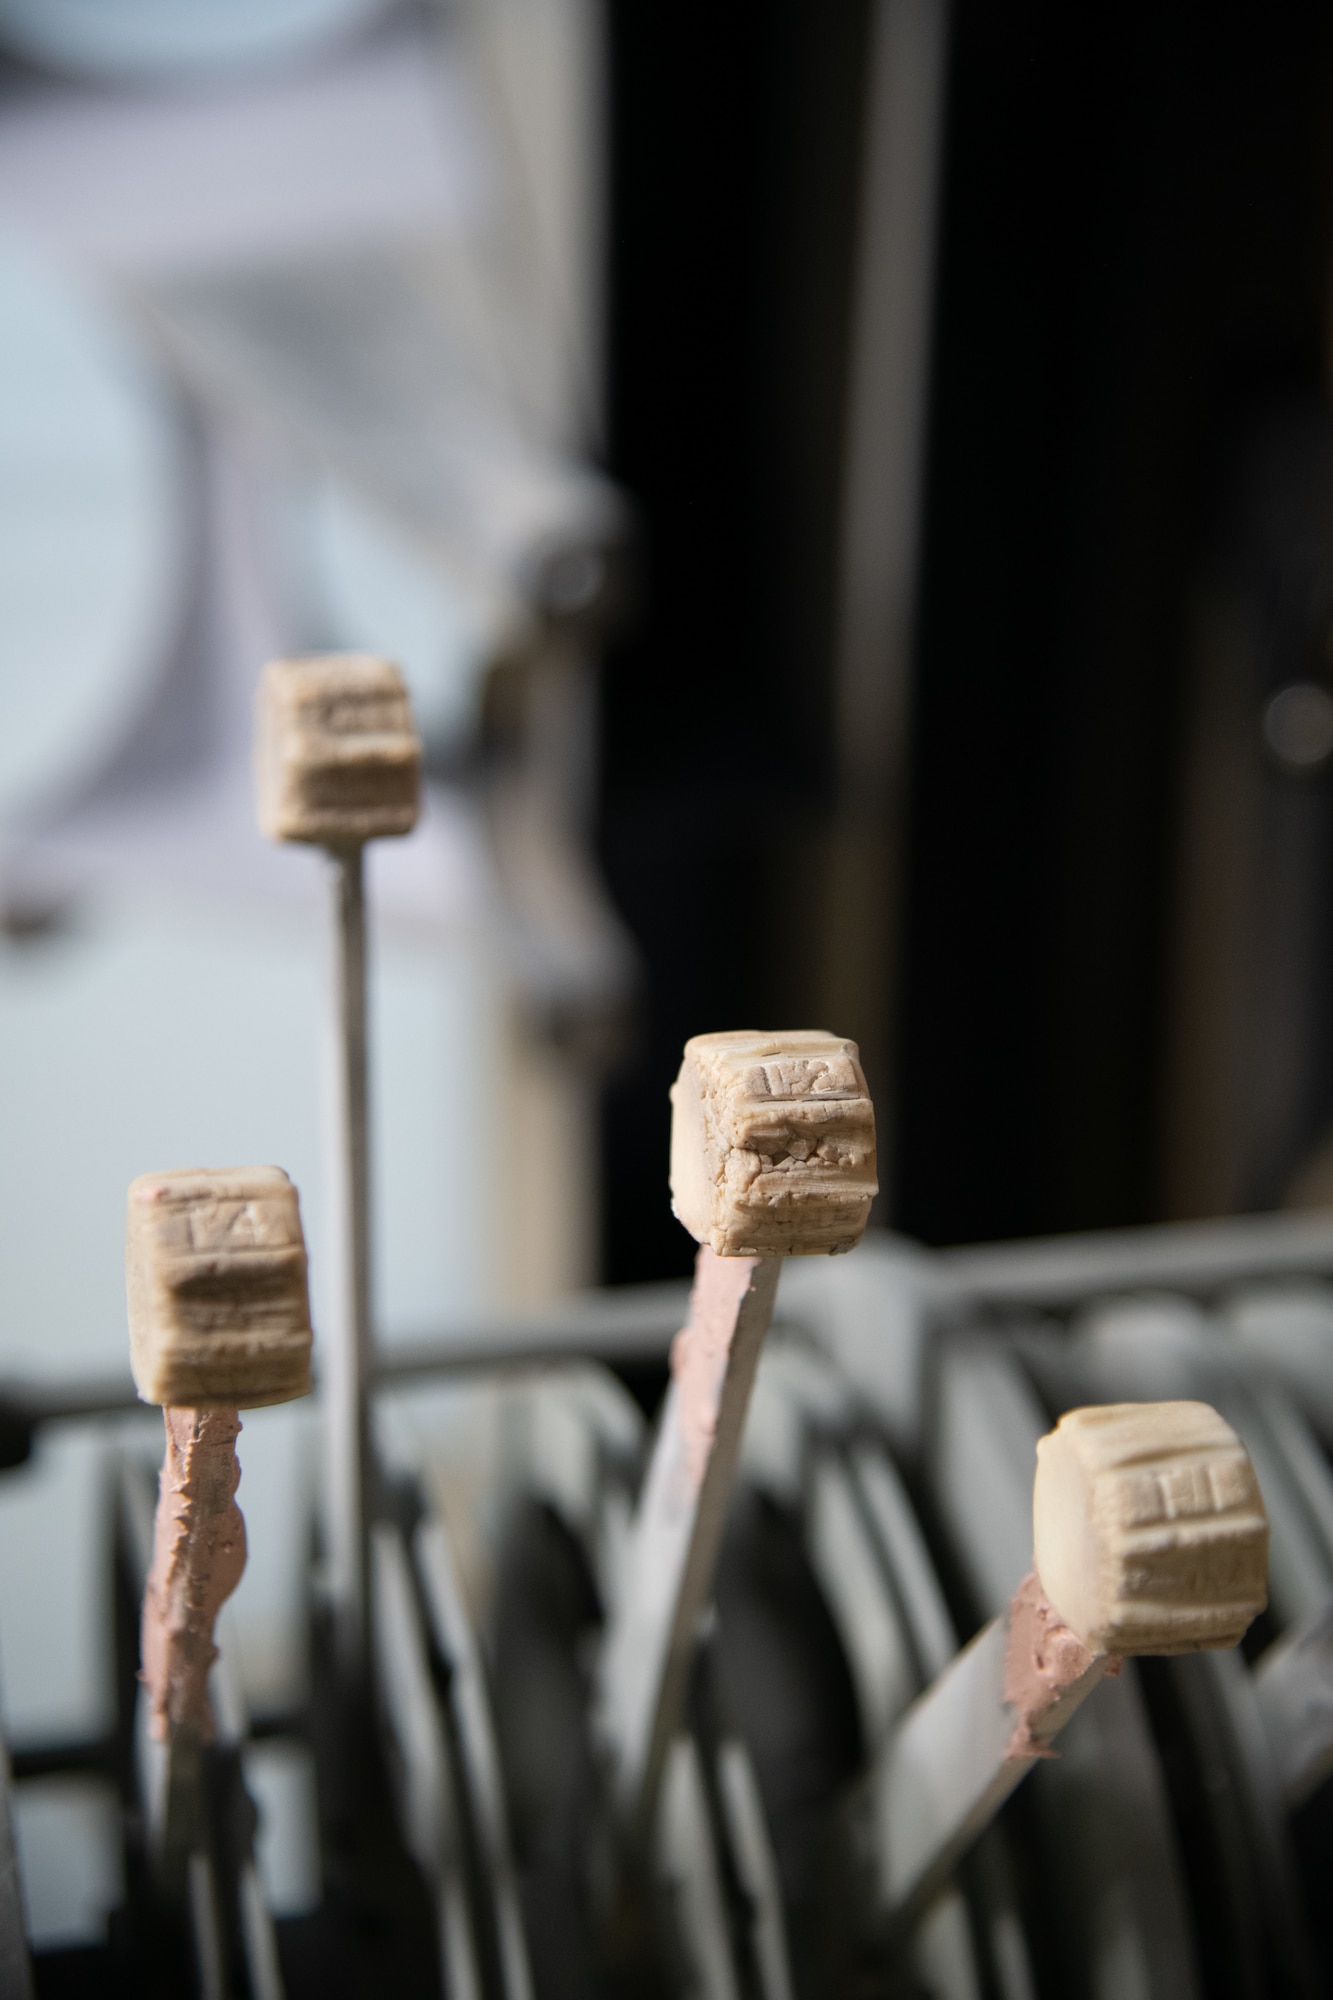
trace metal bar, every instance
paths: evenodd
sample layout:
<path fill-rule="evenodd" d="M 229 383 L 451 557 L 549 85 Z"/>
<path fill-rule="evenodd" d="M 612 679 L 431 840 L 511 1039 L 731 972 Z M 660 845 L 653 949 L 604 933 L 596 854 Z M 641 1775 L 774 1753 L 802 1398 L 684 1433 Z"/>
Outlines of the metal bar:
<path fill-rule="evenodd" d="M 153 1407 L 140 1401 L 132 1377 L 128 1373 L 80 1378 L 67 1382 L 42 1382 L 15 1380 L 0 1382 L 0 1407 L 16 1422 L 38 1425 L 50 1422 L 82 1420 L 134 1411 L 147 1416 Z"/>
<path fill-rule="evenodd" d="M 367 1528 L 370 1467 L 367 1397 L 372 1365 L 367 1103 L 367 998 L 363 847 L 353 845 L 331 850 L 335 896 L 333 1013 L 333 1044 L 330 1051 L 328 1157 L 329 1207 L 334 1245 L 325 1364 L 328 1565 L 337 1653 L 343 1674 L 354 1683 L 363 1680 L 367 1662 Z"/>
<path fill-rule="evenodd" d="M 441 1371 L 546 1363 L 587 1357 L 606 1361 L 664 1361 L 673 1336 L 684 1325 L 688 1312 L 689 1287 L 675 1283 L 578 1294 L 538 1314 L 444 1329 L 437 1335 L 380 1349 L 375 1360 L 375 1380 L 380 1386 Z"/>
<path fill-rule="evenodd" d="M 187 1892 L 195 1950 L 200 2000 L 228 2000 L 223 1963 L 215 1877 L 210 1858 L 202 1848 L 189 1853 L 187 1868 Z"/>
<path fill-rule="evenodd" d="M 733 1954 L 726 1902 L 708 1807 L 707 1792 L 697 1742 L 683 1734 L 672 1741 L 664 1775 L 662 1811 L 657 1843 L 657 1871 L 674 1911 L 680 1952 L 687 1965 L 688 1990 L 700 2000 L 743 2000 L 744 1989 Z"/>
<path fill-rule="evenodd" d="M 1007 1616 L 992 1621 L 913 1704 L 877 1760 L 872 1782 L 878 1837 L 880 1915 L 890 1927 L 907 1927 L 923 1913 L 964 1854 L 1111 1665 L 1107 1655 L 1094 1656 L 1087 1669 L 1045 1714 L 1028 1750 L 1016 1738 L 1017 1713 L 1004 1695 L 1011 1622 Z"/>
<path fill-rule="evenodd" d="M 390 1387 L 432 1375 L 593 1359 L 609 1362 L 665 1362 L 671 1339 L 684 1323 L 688 1312 L 688 1286 L 674 1283 L 578 1294 L 541 1313 L 516 1319 L 478 1320 L 370 1352 L 370 1377 L 375 1387 Z M 32 1426 L 149 1413 L 128 1373 L 65 1383 L 16 1378 L 0 1379 L 0 1418 Z M 327 1394 L 330 1371 L 326 1366 L 316 1385 Z"/>
<path fill-rule="evenodd" d="M 699 1252 L 690 1318 L 673 1353 L 673 1378 L 627 1549 L 621 1594 L 604 1641 L 599 1692 L 600 1719 L 613 1765 L 613 1788 L 626 1822 L 641 1840 L 650 1833 L 665 1759 L 682 1711 L 697 1630 L 710 1598 L 716 1559 L 759 1354 L 770 1322 L 781 1263 L 779 1258 L 719 1258 L 705 1245 Z"/>
<path fill-rule="evenodd" d="M 149 1704 L 147 1688 L 139 1686 L 135 1725 L 139 1793 L 160 1892 L 183 1904 L 194 1949 L 198 1990 L 202 2000 L 213 1994 L 225 1995 L 214 1871 L 206 1846 L 207 1807 L 204 1793 L 203 1748 L 197 1729 L 173 1726 L 167 1742 L 154 1738 L 148 1726 Z M 156 1524 L 153 1475 L 143 1465 L 127 1458 L 119 1466 L 119 1492 L 126 1549 L 137 1575 L 138 1595 L 143 1598 L 153 1559 Z"/>
<path fill-rule="evenodd" d="M 1265 1652 L 1254 1675 L 1254 1690 L 1269 1742 L 1275 1775 L 1290 1810 L 1297 1810 L 1333 1772 L 1333 1611 L 1332 1607 L 1306 1623 L 1295 1626 Z"/>
<path fill-rule="evenodd" d="M 717 1755 L 717 1783 L 719 1800 L 741 1886 L 751 1910 L 751 1937 L 762 2000 L 794 2000 L 783 1913 L 781 1885 L 757 1780 L 749 1752 L 740 1738 L 723 1740 Z"/>
<path fill-rule="evenodd" d="M 1099 1291 L 1165 1287 L 1208 1295 L 1238 1284 L 1291 1275 L 1333 1276 L 1333 1218 L 1280 1215 L 1242 1218 L 947 1250 L 934 1255 L 945 1291 L 1000 1304 L 1069 1305 Z M 379 1387 L 442 1373 L 534 1365 L 583 1358 L 628 1362 L 662 1360 L 686 1313 L 687 1287 L 667 1284 L 579 1294 L 538 1315 L 473 1321 L 369 1352 L 366 1377 Z M 60 1383 L 15 1379 L 0 1382 L 0 1410 L 33 1425 L 145 1412 L 129 1373 Z M 319 1385 L 328 1394 L 331 1363 L 326 1363 Z"/>
<path fill-rule="evenodd" d="M 483 1872 L 491 1902 L 504 2000 L 532 2000 L 534 1987 L 524 1932 L 519 1889 L 510 1841 L 499 1755 L 481 1661 L 455 1573 L 445 1522 L 437 1517 L 418 1526 L 413 1544 L 426 1612 L 437 1647 L 449 1670 L 449 1698 L 453 1709 L 459 1752 L 469 1791 Z"/>
<path fill-rule="evenodd" d="M 284 2000 L 284 1990 L 272 1917 L 265 1901 L 255 1859 L 253 1833 L 255 1821 L 249 1814 L 229 1812 L 224 1815 L 219 1837 L 229 1846 L 227 1876 L 234 1881 L 239 1933 L 252 2000 Z M 233 1781 L 243 1789 L 245 1781 L 242 1753 L 251 1735 L 248 1707 L 235 1664 L 239 1656 L 233 1604 L 229 1601 L 220 1611 L 216 1633 L 218 1652 L 210 1673 L 210 1694 L 218 1743 L 236 1753 L 238 1764 Z"/>
<path fill-rule="evenodd" d="M 265 1901 L 257 1869 L 252 1860 L 246 1860 L 241 1866 L 238 1882 L 242 1937 L 251 1992 L 251 2000 L 285 2000 L 273 1922 Z"/>
<path fill-rule="evenodd" d="M 398 1529 L 386 1521 L 375 1524 L 372 1543 L 375 1575 L 374 1621 L 384 1719 L 394 1742 L 400 1819 L 407 1846 L 428 1884 L 435 1906 L 443 1986 L 450 2000 L 480 2000 L 483 1989 L 465 1879 L 462 1814 L 445 1725 L 439 1709 L 407 1551 Z"/>
<path fill-rule="evenodd" d="M 938 1266 L 949 1288 L 992 1302 L 1056 1306 L 1073 1304 L 1093 1293 L 1159 1287 L 1210 1295 L 1232 1284 L 1292 1274 L 1333 1276 L 1333 1217 L 1301 1214 L 1234 1217 L 1189 1224 L 953 1249 L 938 1254 Z"/>

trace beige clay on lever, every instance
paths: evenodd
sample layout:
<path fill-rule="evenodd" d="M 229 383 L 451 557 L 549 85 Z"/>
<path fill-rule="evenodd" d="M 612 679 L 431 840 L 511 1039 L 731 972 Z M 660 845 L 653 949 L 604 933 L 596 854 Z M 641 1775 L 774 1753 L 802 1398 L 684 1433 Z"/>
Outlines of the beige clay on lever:
<path fill-rule="evenodd" d="M 161 1739 L 184 1729 L 203 1741 L 213 1733 L 206 1686 L 216 1652 L 212 1636 L 218 1609 L 240 1580 L 246 1557 L 245 1529 L 235 1498 L 240 1472 L 235 1452 L 240 1407 L 261 1407 L 309 1392 L 311 1342 L 306 1255 L 296 1190 L 280 1168 L 257 1167 L 144 1175 L 131 1184 L 128 1203 L 127 1278 L 132 1363 L 141 1398 L 164 1405 L 166 1448 L 142 1621 L 142 1661 L 154 1735 Z"/>
<path fill-rule="evenodd" d="M 237 1411 L 214 1408 L 165 1409 L 166 1447 L 156 1518 L 153 1557 L 146 1586 L 141 1633 L 142 1672 L 149 1699 L 152 1734 L 160 1740 L 180 1726 L 191 1727 L 203 1741 L 213 1736 L 207 1687 L 209 1671 L 217 1654 L 212 1635 L 219 1610 L 241 1580 L 247 1553 L 244 1521 L 235 1499 L 240 1472 L 234 1445 L 241 1427 Z"/>

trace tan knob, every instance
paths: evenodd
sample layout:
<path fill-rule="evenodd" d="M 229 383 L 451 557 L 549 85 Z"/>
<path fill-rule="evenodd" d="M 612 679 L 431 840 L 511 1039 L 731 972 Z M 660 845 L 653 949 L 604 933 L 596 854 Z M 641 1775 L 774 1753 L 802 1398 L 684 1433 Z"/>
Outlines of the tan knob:
<path fill-rule="evenodd" d="M 688 1042 L 672 1093 L 671 1187 L 673 1211 L 694 1237 L 722 1256 L 827 1254 L 850 1250 L 863 1234 L 877 1187 L 874 1113 L 854 1043 L 820 1031 L 740 1032 L 699 1035 Z"/>
<path fill-rule="evenodd" d="M 1185 1401 L 1097 1406 L 1070 1411 L 1039 1444 L 1034 1496 L 1034 1558 L 1037 1575 L 1051 1604 L 1091 1654 L 1169 1654 L 1234 1645 L 1265 1605 L 1269 1528 L 1254 1469 L 1238 1436 L 1211 1406 Z"/>
<path fill-rule="evenodd" d="M 409 833 L 418 819 L 421 752 L 404 683 L 396 665 L 375 656 L 349 654 L 277 660 L 265 668 L 258 694 L 256 761 L 259 824 L 269 839 L 338 847 Z"/>
<path fill-rule="evenodd" d="M 129 1189 L 126 1261 L 132 1369 L 143 1401 L 177 1407 L 259 1407 L 308 1394 L 312 1338 L 308 1291 L 308 1266 L 297 1191 L 281 1168 L 259 1167 L 181 1171 L 140 1176 Z"/>

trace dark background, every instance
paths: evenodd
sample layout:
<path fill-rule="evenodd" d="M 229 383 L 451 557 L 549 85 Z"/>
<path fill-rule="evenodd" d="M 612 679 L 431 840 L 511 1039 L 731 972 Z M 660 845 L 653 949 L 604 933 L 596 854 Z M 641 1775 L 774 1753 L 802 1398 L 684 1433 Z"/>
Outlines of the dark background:
<path fill-rule="evenodd" d="M 884 1219 L 933 1243 L 1150 1221 L 1208 1203 L 1171 1175 L 1174 1060 L 1197 1030 L 1176 1001 L 1184 771 L 1211 672 L 1196 613 L 1245 528 L 1254 435 L 1281 420 L 1301 438 L 1323 437 L 1333 156 L 1333 16 L 1322 6 L 1091 10 L 962 2 L 953 13 L 937 270 L 892 1078 L 874 1080 L 894 1163 Z M 642 0 L 612 9 L 611 466 L 640 506 L 643 560 L 637 616 L 604 668 L 600 855 L 646 967 L 639 1042 L 607 1092 L 603 1123 L 604 1275 L 614 1283 L 687 1269 L 692 1246 L 668 1215 L 662 1181 L 669 1085 L 686 1035 L 716 1026 L 804 1024 L 818 989 L 808 903 L 837 785 L 831 747 L 833 578 L 868 8 L 806 0 L 714 5 L 703 14 Z M 1278 1147 L 1293 1172 L 1326 1107 L 1308 1105 Z M 1224 1205 L 1272 1200 L 1281 1172 L 1260 1187 L 1241 1161 Z M 1323 603 L 1310 607 L 1311 640 L 1327 638 Z M 1255 958 L 1244 920 L 1228 949 Z"/>

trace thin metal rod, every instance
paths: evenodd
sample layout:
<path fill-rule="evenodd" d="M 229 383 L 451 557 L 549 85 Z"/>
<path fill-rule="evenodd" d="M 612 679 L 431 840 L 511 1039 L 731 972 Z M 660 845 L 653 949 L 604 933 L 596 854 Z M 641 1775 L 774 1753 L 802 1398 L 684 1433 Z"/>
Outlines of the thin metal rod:
<path fill-rule="evenodd" d="M 1075 1304 L 1095 1292 L 1160 1287 L 1211 1297 L 1234 1285 L 1291 1275 L 1326 1276 L 1333 1272 L 1333 1223 L 1325 1213 L 1228 1217 L 1200 1222 L 966 1247 L 940 1252 L 935 1265 L 948 1287 L 989 1302 L 1059 1306 Z"/>
<path fill-rule="evenodd" d="M 333 1008 L 327 1147 L 329 1218 L 333 1247 L 324 1376 L 326 1403 L 326 1512 L 329 1578 L 336 1642 L 341 1672 L 359 1682 L 367 1662 L 367 1521 L 371 1471 L 367 1409 L 372 1365 L 368 1137 L 366 936 L 362 846 L 330 850 L 335 896 Z"/>

